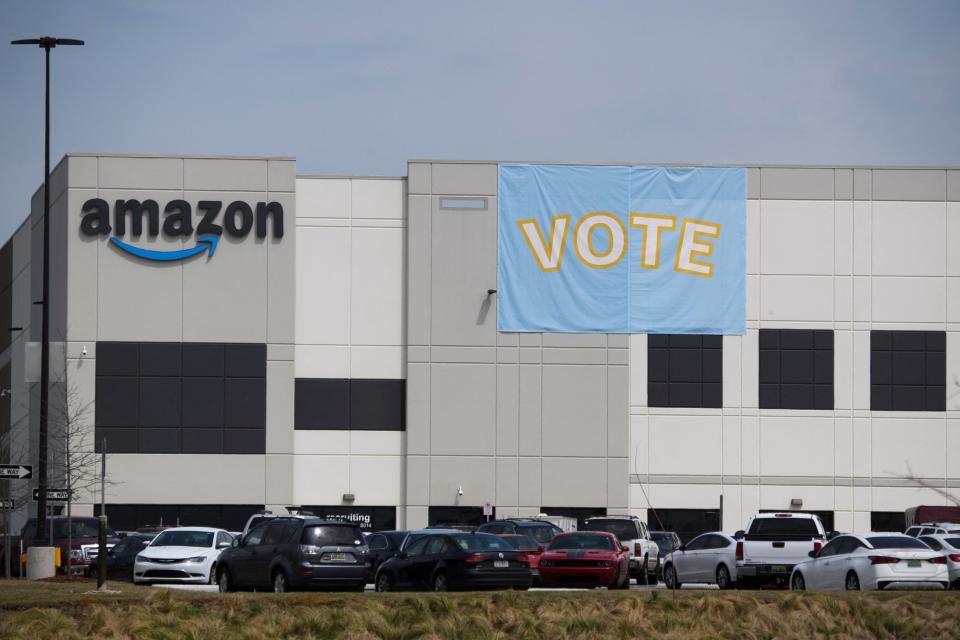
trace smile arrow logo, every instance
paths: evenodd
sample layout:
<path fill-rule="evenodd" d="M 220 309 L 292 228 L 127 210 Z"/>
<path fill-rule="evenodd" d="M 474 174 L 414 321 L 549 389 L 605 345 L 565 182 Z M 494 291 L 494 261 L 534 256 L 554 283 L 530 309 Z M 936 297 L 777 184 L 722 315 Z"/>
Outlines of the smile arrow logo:
<path fill-rule="evenodd" d="M 198 237 L 196 246 L 188 249 L 168 251 L 146 249 L 125 243 L 116 238 L 110 238 L 110 242 L 122 250 L 138 257 L 149 260 L 160 261 L 174 261 L 183 260 L 208 250 L 208 257 L 213 257 L 218 243 L 219 237 L 215 235 L 204 235 Z"/>

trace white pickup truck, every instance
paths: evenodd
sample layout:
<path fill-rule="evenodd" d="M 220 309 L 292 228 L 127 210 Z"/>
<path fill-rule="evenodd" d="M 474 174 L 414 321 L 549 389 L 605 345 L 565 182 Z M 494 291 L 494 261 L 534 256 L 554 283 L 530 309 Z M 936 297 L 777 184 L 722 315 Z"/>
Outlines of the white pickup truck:
<path fill-rule="evenodd" d="M 739 531 L 735 534 L 738 583 L 743 586 L 757 586 L 774 583 L 780 586 L 786 586 L 793 567 L 810 556 L 810 552 L 819 550 L 826 541 L 827 536 L 820 518 L 816 515 L 801 513 L 760 513 L 750 518 L 745 531 Z"/>

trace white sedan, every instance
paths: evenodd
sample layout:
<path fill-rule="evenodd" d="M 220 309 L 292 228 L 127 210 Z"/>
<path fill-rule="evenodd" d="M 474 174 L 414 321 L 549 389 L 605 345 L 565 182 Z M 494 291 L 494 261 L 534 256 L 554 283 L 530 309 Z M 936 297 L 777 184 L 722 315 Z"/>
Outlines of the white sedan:
<path fill-rule="evenodd" d="M 922 535 L 918 538 L 933 549 L 945 555 L 947 560 L 948 573 L 951 589 L 960 589 L 960 534 L 949 534 L 926 535 Z"/>
<path fill-rule="evenodd" d="M 732 588 L 736 580 L 736 540 L 729 534 L 722 532 L 712 532 L 700 535 L 665 556 L 662 561 L 664 581 L 668 589 L 679 588 L 685 583 L 705 583 L 716 584 L 722 589 Z"/>
<path fill-rule="evenodd" d="M 900 534 L 867 533 L 841 535 L 834 538 L 817 553 L 811 551 L 811 558 L 796 565 L 791 575 L 790 586 L 792 590 L 881 590 L 887 588 L 946 588 L 948 584 L 947 558 L 916 538 Z"/>
<path fill-rule="evenodd" d="M 216 563 L 221 551 L 231 546 L 233 538 L 228 532 L 220 529 L 201 527 L 181 527 L 167 529 L 159 534 L 135 559 L 133 577 L 134 583 L 148 583 L 160 581 L 171 582 L 216 584 Z"/>

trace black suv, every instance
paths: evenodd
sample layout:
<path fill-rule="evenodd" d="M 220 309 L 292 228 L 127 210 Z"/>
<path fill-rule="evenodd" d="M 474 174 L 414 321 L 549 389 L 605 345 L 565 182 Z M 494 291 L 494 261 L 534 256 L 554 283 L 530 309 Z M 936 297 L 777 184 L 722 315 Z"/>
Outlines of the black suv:
<path fill-rule="evenodd" d="M 496 535 L 505 534 L 516 534 L 527 535 L 534 539 L 538 544 L 547 545 L 557 535 L 564 531 L 552 523 L 540 520 L 520 518 L 511 519 L 497 520 L 482 524 L 475 532 L 480 533 L 487 533 Z"/>
<path fill-rule="evenodd" d="M 347 522 L 302 516 L 288 517 L 280 516 L 260 523 L 222 552 L 218 561 L 217 579 L 221 593 L 242 588 L 271 588 L 278 593 L 299 588 L 340 588 L 362 591 L 372 575 L 368 549 L 359 527 Z"/>

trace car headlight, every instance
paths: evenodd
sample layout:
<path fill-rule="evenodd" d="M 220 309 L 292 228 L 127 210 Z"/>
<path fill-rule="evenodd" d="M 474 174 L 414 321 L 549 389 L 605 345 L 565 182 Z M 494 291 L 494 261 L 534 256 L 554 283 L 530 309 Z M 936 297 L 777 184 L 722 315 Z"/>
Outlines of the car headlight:
<path fill-rule="evenodd" d="M 188 558 L 184 560 L 182 562 L 197 563 L 206 562 L 206 556 L 197 556 L 195 557 Z"/>

